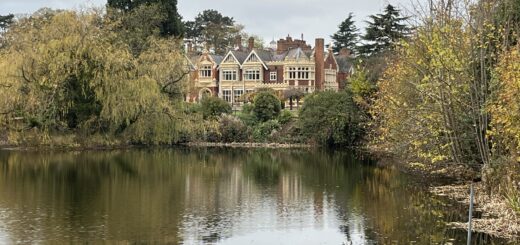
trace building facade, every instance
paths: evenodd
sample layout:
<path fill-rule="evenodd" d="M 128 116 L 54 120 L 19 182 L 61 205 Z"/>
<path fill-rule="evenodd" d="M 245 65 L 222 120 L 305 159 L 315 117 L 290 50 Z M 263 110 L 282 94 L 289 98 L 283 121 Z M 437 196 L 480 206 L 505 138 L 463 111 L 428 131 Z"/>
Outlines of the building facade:
<path fill-rule="evenodd" d="M 338 91 L 344 88 L 345 83 L 352 73 L 352 67 L 349 55 L 345 52 L 335 56 L 331 49 L 325 50 L 324 39 L 316 38 L 314 49 L 303 40 L 289 38 L 281 39 L 276 43 L 272 41 L 268 50 L 254 49 L 254 40 L 249 38 L 247 47 L 242 47 L 241 39 L 237 38 L 235 48 L 223 56 L 213 55 L 205 51 L 200 55 L 190 57 L 194 69 L 191 75 L 190 91 L 186 101 L 196 102 L 205 96 L 217 96 L 234 105 L 240 105 L 243 101 L 243 95 L 251 93 L 266 88 L 281 92 L 292 90 L 297 90 L 303 93 L 311 93 L 317 91 L 329 90 Z"/>

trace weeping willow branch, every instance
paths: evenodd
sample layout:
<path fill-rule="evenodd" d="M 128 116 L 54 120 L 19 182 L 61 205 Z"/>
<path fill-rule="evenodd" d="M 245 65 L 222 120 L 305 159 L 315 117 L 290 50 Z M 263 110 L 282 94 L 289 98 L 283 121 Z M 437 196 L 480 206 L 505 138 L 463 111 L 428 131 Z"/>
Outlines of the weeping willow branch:
<path fill-rule="evenodd" d="M 180 77 L 172 81 L 167 83 L 164 85 L 163 86 L 161 90 L 164 93 L 169 93 L 167 94 L 171 93 L 167 91 L 168 87 L 172 86 L 181 81 L 191 72 L 188 70 L 183 72 Z"/>

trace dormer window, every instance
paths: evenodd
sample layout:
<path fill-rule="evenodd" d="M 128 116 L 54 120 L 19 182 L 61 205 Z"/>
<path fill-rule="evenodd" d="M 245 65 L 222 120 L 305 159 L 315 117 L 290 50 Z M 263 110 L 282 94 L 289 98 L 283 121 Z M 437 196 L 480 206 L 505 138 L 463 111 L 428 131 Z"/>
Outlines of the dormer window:
<path fill-rule="evenodd" d="M 212 76 L 212 69 L 211 65 L 203 65 L 200 70 L 199 73 L 200 78 L 211 78 Z"/>

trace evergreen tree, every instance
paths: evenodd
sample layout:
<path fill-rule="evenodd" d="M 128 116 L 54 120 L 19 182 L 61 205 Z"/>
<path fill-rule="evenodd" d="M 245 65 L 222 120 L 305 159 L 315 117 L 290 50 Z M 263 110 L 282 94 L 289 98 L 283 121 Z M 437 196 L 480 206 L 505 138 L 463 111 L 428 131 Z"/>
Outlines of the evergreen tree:
<path fill-rule="evenodd" d="M 161 23 L 161 35 L 166 37 L 167 36 L 182 37 L 184 34 L 184 28 L 182 18 L 178 12 L 177 7 L 177 0 L 116 0 L 108 0 L 107 6 L 111 8 L 120 10 L 124 12 L 129 12 L 142 5 L 149 4 L 158 4 L 162 13 L 166 15 L 166 19 Z"/>
<path fill-rule="evenodd" d="M 205 10 L 197 15 L 194 21 L 189 21 L 185 22 L 186 30 L 186 37 L 194 40 L 195 44 L 200 46 L 205 42 L 209 48 L 213 48 L 216 53 L 223 54 L 228 48 L 232 47 L 237 34 L 239 34 L 243 26 L 237 25 L 232 17 L 225 16 L 215 10 Z"/>
<path fill-rule="evenodd" d="M 399 40 L 407 36 L 410 30 L 411 29 L 402 23 L 407 20 L 407 17 L 402 17 L 399 10 L 395 7 L 389 4 L 385 9 L 383 14 L 371 15 L 370 17 L 371 21 L 367 21 L 368 25 L 365 35 L 363 37 L 365 44 L 360 47 L 359 52 L 365 56 L 372 56 L 388 50 L 391 50 Z"/>
<path fill-rule="evenodd" d="M 4 16 L 0 15 L 0 30 L 4 30 L 7 29 L 9 25 L 13 22 L 14 16 L 13 14 L 11 14 Z"/>
<path fill-rule="evenodd" d="M 353 14 L 349 12 L 349 16 L 339 25 L 339 30 L 334 34 L 330 37 L 334 40 L 333 52 L 337 53 L 343 48 L 348 48 L 351 52 L 355 52 L 359 34 L 357 29 L 353 20 Z"/>

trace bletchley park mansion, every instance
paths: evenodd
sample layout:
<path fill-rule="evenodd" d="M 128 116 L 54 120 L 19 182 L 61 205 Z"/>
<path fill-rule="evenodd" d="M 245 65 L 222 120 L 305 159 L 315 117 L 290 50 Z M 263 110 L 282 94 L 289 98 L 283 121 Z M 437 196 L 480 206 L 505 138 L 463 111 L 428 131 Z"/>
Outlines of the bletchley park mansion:
<path fill-rule="evenodd" d="M 195 56 L 191 43 L 187 42 L 187 54 L 192 70 L 190 77 L 190 91 L 186 96 L 186 100 L 192 102 L 198 101 L 205 96 L 217 96 L 237 107 L 245 101 L 243 97 L 262 89 L 272 89 L 281 95 L 285 94 L 296 93 L 304 94 L 316 91 L 331 90 L 337 91 L 343 89 L 346 82 L 352 73 L 352 64 L 350 54 L 346 49 L 335 55 L 330 48 L 325 51 L 324 39 L 316 38 L 314 48 L 307 44 L 303 39 L 293 39 L 289 36 L 276 42 L 272 41 L 268 49 L 254 49 L 254 38 L 249 38 L 247 47 L 243 47 L 241 37 L 236 38 L 234 49 L 227 52 L 224 56 L 212 54 L 206 50 Z"/>

